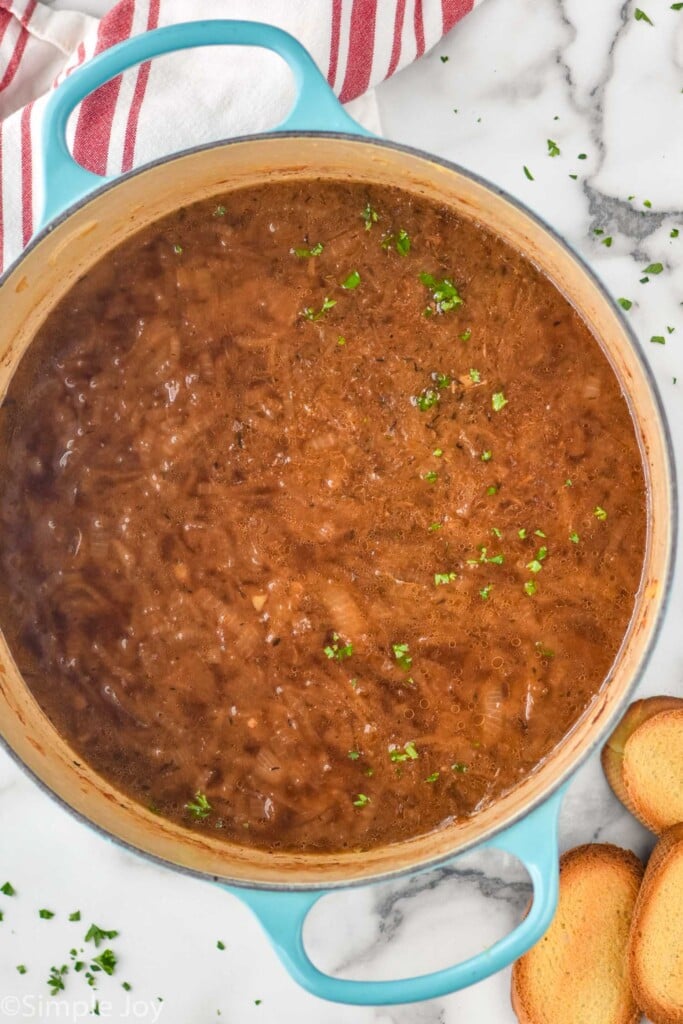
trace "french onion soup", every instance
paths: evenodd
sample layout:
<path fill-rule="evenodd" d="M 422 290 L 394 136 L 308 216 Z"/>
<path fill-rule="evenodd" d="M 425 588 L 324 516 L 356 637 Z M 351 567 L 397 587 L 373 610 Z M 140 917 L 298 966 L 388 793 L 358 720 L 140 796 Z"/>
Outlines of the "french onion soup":
<path fill-rule="evenodd" d="M 397 189 L 324 180 L 245 188 L 180 210 L 145 228 L 111 252 L 78 281 L 46 319 L 14 376 L 0 411 L 0 617 L 19 669 L 43 710 L 79 756 L 117 787 L 159 814 L 241 845 L 306 852 L 369 848 L 418 836 L 474 814 L 520 783 L 550 755 L 603 687 L 627 629 L 641 577 L 646 531 L 645 483 L 633 421 L 616 377 L 587 325 L 549 279 L 504 241 L 451 210 Z"/>

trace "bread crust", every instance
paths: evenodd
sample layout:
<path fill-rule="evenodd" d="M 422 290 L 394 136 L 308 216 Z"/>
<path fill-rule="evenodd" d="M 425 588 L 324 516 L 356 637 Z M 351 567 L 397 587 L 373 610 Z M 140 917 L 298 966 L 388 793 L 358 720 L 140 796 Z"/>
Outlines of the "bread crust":
<path fill-rule="evenodd" d="M 661 989 L 655 992 L 655 984 L 646 967 L 647 944 L 650 938 L 648 918 L 664 878 L 674 861 L 683 858 L 683 822 L 669 828 L 662 836 L 649 860 L 633 913 L 627 955 L 629 976 L 634 999 L 654 1024 L 683 1024 L 683 1002 L 677 1006 L 664 998 Z M 680 892 L 680 904 L 674 914 L 680 919 L 683 914 L 683 891 Z M 683 947 L 680 955 L 683 961 Z"/>
<path fill-rule="evenodd" d="M 632 888 L 634 904 L 644 871 L 642 863 L 634 853 L 611 844 L 585 844 L 566 852 L 560 859 L 560 893 L 566 897 L 575 880 L 587 870 L 597 866 L 602 869 L 600 876 L 604 882 L 606 873 L 618 872 L 621 880 L 625 877 Z M 552 987 L 564 986 L 567 990 L 567 1015 L 564 1021 L 553 1019 L 551 1024 L 571 1024 L 575 1020 L 572 1002 L 571 984 L 555 964 L 554 972 L 550 956 L 543 948 L 543 938 L 537 945 L 515 962 L 512 969 L 511 1000 L 513 1010 L 521 1024 L 549 1024 L 551 1018 L 540 1009 L 545 994 L 534 991 L 535 985 L 529 969 L 535 957 L 547 955 L 549 959 L 548 972 L 552 979 Z M 626 1011 L 610 1020 L 596 1020 L 594 1024 L 637 1024 L 642 1014 L 631 997 L 628 976 L 624 973 L 624 994 L 626 998 Z M 555 928 L 564 926 L 559 916 L 566 915 L 566 903 L 564 908 L 559 908 L 546 936 Z M 595 905 L 599 908 L 602 886 L 595 894 Z M 599 913 L 594 923 L 599 927 Z M 590 935 L 585 935 L 585 941 L 590 942 Z"/>

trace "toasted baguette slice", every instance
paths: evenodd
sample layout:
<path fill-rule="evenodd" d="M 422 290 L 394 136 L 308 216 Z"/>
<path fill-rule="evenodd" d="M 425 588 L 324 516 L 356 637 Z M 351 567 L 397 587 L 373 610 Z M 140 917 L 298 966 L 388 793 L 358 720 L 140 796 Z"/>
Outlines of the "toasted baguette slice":
<path fill-rule="evenodd" d="M 605 774 L 614 792 L 621 801 L 641 823 L 657 834 L 683 819 L 683 698 L 664 696 L 637 701 L 630 705 L 625 715 L 608 740 L 602 752 L 602 763 Z"/>
<path fill-rule="evenodd" d="M 628 951 L 628 964 L 632 990 L 636 1001 L 654 1024 L 683 1024 L 683 824 L 677 824 L 663 834 L 649 861 L 633 915 Z"/>
<path fill-rule="evenodd" d="M 633 853 L 609 844 L 593 844 L 578 847 L 563 855 L 560 861 L 560 888 L 558 909 L 546 935 L 514 964 L 512 974 L 512 1007 L 521 1024 L 635 1024 L 641 1016 L 632 995 L 626 964 L 626 954 L 631 918 L 643 872 L 642 864 Z"/>

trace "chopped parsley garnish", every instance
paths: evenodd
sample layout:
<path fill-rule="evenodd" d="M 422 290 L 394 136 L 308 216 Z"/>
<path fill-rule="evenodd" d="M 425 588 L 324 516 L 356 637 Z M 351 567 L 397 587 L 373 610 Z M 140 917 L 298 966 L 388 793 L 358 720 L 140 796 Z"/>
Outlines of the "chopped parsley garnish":
<path fill-rule="evenodd" d="M 122 982 L 122 988 L 127 992 L 131 991 L 132 987 L 130 983 L 126 981 Z"/>
<path fill-rule="evenodd" d="M 183 250 L 183 248 L 178 244 L 174 244 L 173 247 L 173 252 L 178 255 L 182 254 Z"/>
<path fill-rule="evenodd" d="M 521 539 L 525 539 L 527 535 L 527 532 L 525 528 L 520 528 L 518 531 L 518 537 Z"/>
<path fill-rule="evenodd" d="M 551 158 L 560 155 L 560 149 L 556 142 L 550 139 L 547 140 L 548 154 Z"/>
<path fill-rule="evenodd" d="M 643 21 L 652 26 L 655 25 L 654 24 L 646 13 L 642 9 L 636 8 L 634 13 L 635 21 Z"/>
<path fill-rule="evenodd" d="M 443 450 L 440 448 L 435 448 L 432 453 L 433 456 L 439 458 L 443 456 Z"/>
<path fill-rule="evenodd" d="M 463 341 L 468 341 L 471 337 L 472 333 L 471 328 L 468 328 L 459 334 L 459 338 Z"/>
<path fill-rule="evenodd" d="M 458 579 L 456 572 L 448 572 L 446 573 L 434 573 L 434 582 L 435 586 L 446 585 Z"/>
<path fill-rule="evenodd" d="M 435 532 L 443 528 L 443 524 L 439 522 L 432 522 L 428 528 L 429 532 Z"/>
<path fill-rule="evenodd" d="M 454 284 L 448 279 L 437 280 L 433 275 L 425 272 L 420 272 L 419 278 L 423 285 L 429 289 L 432 294 L 434 306 L 432 311 L 441 314 L 450 311 L 462 303 L 462 299 L 459 294 Z"/>
<path fill-rule="evenodd" d="M 409 671 L 412 665 L 412 658 L 409 652 L 409 645 L 406 643 L 401 643 L 397 644 L 392 644 L 392 650 L 395 659 L 399 667 L 405 671 Z"/>
<path fill-rule="evenodd" d="M 346 344 L 346 338 L 342 336 L 339 336 L 337 340 L 337 345 L 340 346 L 345 346 Z"/>
<path fill-rule="evenodd" d="M 540 572 L 542 568 L 541 562 L 537 559 L 534 559 L 526 565 L 527 569 L 534 573 Z"/>
<path fill-rule="evenodd" d="M 567 478 L 564 485 L 565 487 L 569 487 L 573 486 L 572 480 L 568 478 Z"/>
<path fill-rule="evenodd" d="M 524 173 L 528 180 L 532 181 L 535 180 L 532 174 L 526 164 L 523 168 Z"/>
<path fill-rule="evenodd" d="M 110 949 L 106 949 L 100 954 L 93 958 L 93 962 L 91 966 L 91 970 L 101 970 L 109 976 L 113 975 L 117 962 L 116 954 Z"/>
<path fill-rule="evenodd" d="M 546 533 L 539 529 L 535 529 L 537 530 L 534 530 L 534 535 L 539 537 L 542 538 L 546 538 Z"/>
<path fill-rule="evenodd" d="M 366 795 L 360 792 L 353 801 L 353 806 L 360 808 L 364 807 L 370 802 L 370 798 Z"/>
<path fill-rule="evenodd" d="M 601 240 L 601 244 L 602 244 L 607 247 L 611 247 L 613 240 L 611 236 L 608 236 Z"/>
<path fill-rule="evenodd" d="M 494 526 L 491 530 L 492 535 L 496 537 L 497 539 L 501 539 L 502 538 L 502 534 L 501 530 L 495 527 Z"/>
<path fill-rule="evenodd" d="M 15 896 L 16 891 L 12 884 L 7 880 L 0 888 L 0 893 L 1 893 L 9 897 Z"/>
<path fill-rule="evenodd" d="M 639 283 L 643 284 L 645 283 L 649 283 L 650 278 L 646 276 L 639 279 Z"/>
<path fill-rule="evenodd" d="M 618 298 L 617 301 L 621 308 L 627 311 L 632 307 L 632 301 L 628 299 L 624 298 Z"/>
<path fill-rule="evenodd" d="M 545 545 L 539 548 L 536 556 L 539 561 L 543 561 L 547 557 L 548 549 Z M 544 536 L 540 531 L 534 531 L 539 535 Z"/>
<path fill-rule="evenodd" d="M 449 375 L 438 372 L 436 372 L 431 375 L 437 387 L 440 391 L 449 387 L 451 383 L 451 379 Z"/>
<path fill-rule="evenodd" d="M 674 333 L 675 329 L 675 327 L 666 325 L 668 326 L 666 328 L 668 334 L 670 334 Z"/>
<path fill-rule="evenodd" d="M 225 943 L 220 940 L 218 940 L 216 944 L 218 950 L 224 951 L 226 948 Z"/>
<path fill-rule="evenodd" d="M 92 923 L 86 934 L 84 941 L 92 941 L 95 945 L 97 949 L 104 940 L 112 940 L 118 937 L 118 931 L 103 929 Z"/>
<path fill-rule="evenodd" d="M 185 808 L 197 819 L 204 819 L 208 817 L 212 809 L 212 806 L 204 793 L 197 791 L 193 800 L 185 804 Z"/>
<path fill-rule="evenodd" d="M 40 919 L 49 920 L 55 917 L 55 913 L 47 909 L 39 909 L 39 915 Z"/>
<path fill-rule="evenodd" d="M 419 755 L 413 740 L 405 743 L 402 752 L 398 748 L 394 748 L 389 751 L 390 760 L 394 763 L 402 763 L 408 760 L 414 760 L 418 759 Z"/>
<path fill-rule="evenodd" d="M 76 922 L 81 920 L 81 915 L 80 911 L 75 911 L 69 915 L 69 921 Z"/>
<path fill-rule="evenodd" d="M 551 649 L 545 646 L 542 641 L 537 641 L 535 645 L 538 652 L 541 657 L 546 658 L 552 658 L 555 656 L 555 652 Z"/>
<path fill-rule="evenodd" d="M 301 314 L 306 320 L 315 322 L 319 320 L 332 308 L 336 305 L 336 300 L 332 300 L 326 297 L 320 309 L 316 311 L 311 307 L 305 307 Z"/>
<path fill-rule="evenodd" d="M 331 641 L 322 649 L 327 658 L 331 660 L 342 661 L 350 657 L 353 653 L 353 643 L 347 643 L 345 644 L 341 642 L 341 638 L 337 632 L 332 632 Z"/>
<path fill-rule="evenodd" d="M 441 55 L 440 58 L 441 62 L 444 63 L 448 62 L 449 58 L 449 56 L 447 55 Z"/>
<path fill-rule="evenodd" d="M 497 494 L 499 488 L 495 485 L 490 485 L 486 490 L 486 494 L 490 496 Z"/>
<path fill-rule="evenodd" d="M 587 159 L 587 154 L 585 153 L 581 153 L 579 154 L 578 155 L 578 159 L 583 160 Z"/>
<path fill-rule="evenodd" d="M 533 596 L 536 592 L 536 584 L 534 580 L 529 580 L 524 583 L 524 589 L 525 593 L 529 596 Z"/>
<path fill-rule="evenodd" d="M 504 556 L 500 554 L 488 557 L 487 551 L 488 551 L 487 547 L 482 545 L 479 549 L 480 555 L 478 559 L 467 559 L 467 565 L 492 564 L 500 565 L 504 564 Z"/>
<path fill-rule="evenodd" d="M 405 229 L 400 229 L 397 234 L 391 234 L 387 236 L 382 240 L 381 245 L 383 249 L 388 250 L 394 247 L 399 255 L 404 257 L 408 255 L 411 249 L 411 240 Z"/>
<path fill-rule="evenodd" d="M 492 450 L 486 450 L 482 452 L 480 457 L 481 461 L 486 462 L 490 461 L 492 458 Z"/>
<path fill-rule="evenodd" d="M 470 380 L 474 383 L 480 383 L 481 377 L 480 371 L 474 368 L 470 368 L 469 373 Z"/>
<path fill-rule="evenodd" d="M 680 231 L 676 228 L 672 228 L 670 232 L 670 238 L 674 239 L 679 237 Z M 683 7 L 683 3 L 681 6 Z"/>
<path fill-rule="evenodd" d="M 605 521 L 607 518 L 607 513 L 604 508 L 600 507 L 601 506 L 596 506 L 593 513 L 596 519 L 600 521 Z"/>
<path fill-rule="evenodd" d="M 458 773 L 465 774 L 468 770 L 468 766 L 463 762 L 456 762 L 451 765 L 451 770 Z"/>
<path fill-rule="evenodd" d="M 492 399 L 492 407 L 495 412 L 501 411 L 508 403 L 508 401 L 505 397 L 502 391 L 493 394 Z"/>
<path fill-rule="evenodd" d="M 420 411 L 427 411 L 440 401 L 439 391 L 432 388 L 426 388 L 420 395 L 415 397 L 414 402 Z"/>
<path fill-rule="evenodd" d="M 579 175 L 570 173 L 569 176 L 571 179 L 576 180 L 577 180 L 578 176 Z"/>
<path fill-rule="evenodd" d="M 50 974 L 48 978 L 47 983 L 50 989 L 50 993 L 53 997 L 59 992 L 65 990 L 64 977 L 68 972 L 68 965 L 63 965 L 59 968 L 54 966 L 50 968 Z"/>
<path fill-rule="evenodd" d="M 437 781 L 440 775 L 440 771 L 435 771 L 424 780 L 428 783 L 433 783 Z"/>
<path fill-rule="evenodd" d="M 361 279 L 359 272 L 356 270 L 353 270 L 342 283 L 341 287 L 346 290 L 355 290 L 359 286 Z"/>
<path fill-rule="evenodd" d="M 656 275 L 660 274 L 664 270 L 662 262 L 655 262 L 648 265 L 642 272 L 644 274 L 651 274 Z"/>
<path fill-rule="evenodd" d="M 482 600 L 488 600 L 489 597 L 493 588 L 492 584 L 488 584 L 479 591 L 479 594 Z"/>
<path fill-rule="evenodd" d="M 570 541 L 575 544 L 579 544 L 580 538 L 579 534 L 575 531 L 573 531 L 569 536 Z"/>
<path fill-rule="evenodd" d="M 434 471 L 428 471 L 422 475 L 422 479 L 430 483 L 434 483 L 438 478 L 438 474 Z"/>
<path fill-rule="evenodd" d="M 592 230 L 595 235 L 603 235 L 605 231 L 601 228 L 596 228 Z"/>
<path fill-rule="evenodd" d="M 366 231 L 370 231 L 373 225 L 379 221 L 379 215 L 375 209 L 368 203 L 361 213 L 360 215 L 364 221 Z"/>
<path fill-rule="evenodd" d="M 226 207 L 222 205 L 218 205 L 213 212 L 213 217 L 221 217 L 225 216 L 226 212 Z"/>
<path fill-rule="evenodd" d="M 16 970 L 17 970 L 19 974 L 23 975 L 27 973 L 27 969 L 25 965 L 21 964 L 16 966 Z"/>
<path fill-rule="evenodd" d="M 679 11 L 683 9 L 683 2 L 678 2 L 671 4 L 671 9 L 677 11 Z"/>
<path fill-rule="evenodd" d="M 660 344 L 666 344 L 666 340 L 664 336 L 653 336 L 649 339 L 651 343 Z"/>
<path fill-rule="evenodd" d="M 296 256 L 302 259 L 308 259 L 322 254 L 324 247 L 323 242 L 318 242 L 310 248 L 296 248 L 293 250 Z"/>

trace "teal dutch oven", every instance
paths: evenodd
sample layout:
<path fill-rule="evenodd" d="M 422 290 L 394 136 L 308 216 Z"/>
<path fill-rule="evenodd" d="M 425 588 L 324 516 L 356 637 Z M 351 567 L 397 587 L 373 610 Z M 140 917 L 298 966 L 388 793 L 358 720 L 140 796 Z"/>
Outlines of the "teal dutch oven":
<path fill-rule="evenodd" d="M 209 830 L 186 828 L 156 816 L 110 785 L 77 756 L 41 711 L 22 680 L 4 640 L 0 637 L 0 731 L 9 750 L 40 784 L 77 815 L 112 838 L 168 866 L 204 878 L 241 900 L 254 912 L 293 979 L 320 998 L 351 1004 L 393 1004 L 435 998 L 476 983 L 511 963 L 540 939 L 553 917 L 558 895 L 558 814 L 569 776 L 609 733 L 642 673 L 657 632 L 669 587 L 675 526 L 674 485 L 670 443 L 656 390 L 625 321 L 593 274 L 551 229 L 509 196 L 462 168 L 372 136 L 345 113 L 308 53 L 289 35 L 271 26 L 243 21 L 204 21 L 167 27 L 131 39 L 108 50 L 74 72 L 52 95 L 45 113 L 42 147 L 45 204 L 42 226 L 20 259 L 5 275 L 0 286 L 0 386 L 2 393 L 41 322 L 76 280 L 112 248 L 149 223 L 179 207 L 244 186 L 284 180 L 336 179 L 395 185 L 445 205 L 496 232 L 544 270 L 588 322 L 607 355 L 629 401 L 642 452 L 650 509 L 643 575 L 633 618 L 606 684 L 570 734 L 538 769 L 515 789 L 469 819 L 421 837 L 377 849 L 318 854 L 247 849 L 218 840 Z M 456 856 L 476 846 L 506 851 L 523 862 L 533 885 L 533 902 L 517 928 L 480 954 L 434 973 L 391 981 L 359 981 L 330 977 L 314 966 L 303 945 L 303 924 L 313 905 L 329 892 L 451 864 Z M 298 91 L 290 115 L 275 131 L 199 147 L 168 157 L 116 179 L 99 178 L 75 163 L 66 144 L 67 120 L 77 104 L 104 83 L 142 61 L 177 50 L 218 44 L 260 46 L 275 52 L 289 64 Z"/>

